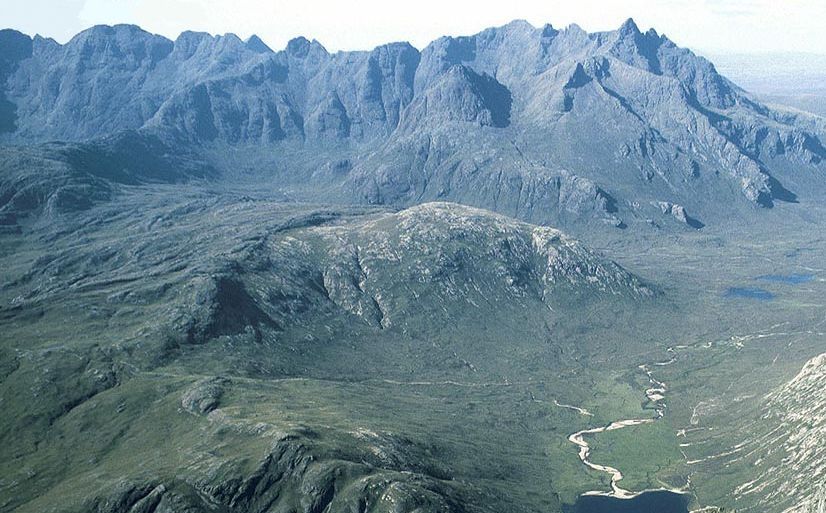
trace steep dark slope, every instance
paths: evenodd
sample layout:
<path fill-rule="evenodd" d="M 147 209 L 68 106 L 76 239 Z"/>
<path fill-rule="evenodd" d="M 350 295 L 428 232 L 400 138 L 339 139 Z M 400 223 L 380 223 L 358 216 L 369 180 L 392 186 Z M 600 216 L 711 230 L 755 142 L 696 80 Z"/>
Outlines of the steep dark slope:
<path fill-rule="evenodd" d="M 119 25 L 114 27 L 97 26 L 80 33 L 65 45 L 60 45 L 52 40 L 36 37 L 30 41 L 31 51 L 28 59 L 22 60 L 7 78 L 7 96 L 17 106 L 15 139 L 29 142 L 48 139 L 75 141 L 108 135 L 121 130 L 139 129 L 175 90 L 201 82 L 206 79 L 238 74 L 257 59 L 261 59 L 261 54 L 248 48 L 235 36 L 216 37 L 192 32 L 183 33 L 174 43 L 164 38 L 150 34 L 134 26 Z"/>
<path fill-rule="evenodd" d="M 0 83 L 5 83 L 16 69 L 19 62 L 32 56 L 32 42 L 30 38 L 16 31 L 8 30 L 0 30 L 0 46 L 3 50 L 0 60 Z M 0 134 L 16 132 L 17 128 L 17 106 L 7 98 L 7 92 L 5 87 L 0 90 Z"/>
<path fill-rule="evenodd" d="M 24 224 L 52 223 L 60 219 L 62 214 L 87 210 L 96 204 L 111 201 L 127 186 L 167 183 L 182 183 L 194 180 L 203 181 L 217 176 L 217 170 L 179 145 L 173 148 L 154 137 L 133 132 L 121 132 L 116 135 L 84 143 L 48 143 L 26 146 L 0 146 L 0 225 L 3 231 L 19 231 Z"/>
<path fill-rule="evenodd" d="M 176 135 L 195 142 L 208 142 L 217 140 L 234 144 L 266 144 L 286 139 L 305 140 L 309 143 L 334 143 L 348 139 L 361 140 L 387 136 L 397 125 L 401 111 L 409 103 L 412 96 L 412 81 L 419 53 L 407 44 L 386 45 L 367 53 L 330 55 L 316 42 L 298 39 L 291 42 L 287 49 L 250 68 L 240 76 L 211 80 L 176 93 L 163 104 L 155 117 L 149 121 L 148 126 L 170 130 Z"/>

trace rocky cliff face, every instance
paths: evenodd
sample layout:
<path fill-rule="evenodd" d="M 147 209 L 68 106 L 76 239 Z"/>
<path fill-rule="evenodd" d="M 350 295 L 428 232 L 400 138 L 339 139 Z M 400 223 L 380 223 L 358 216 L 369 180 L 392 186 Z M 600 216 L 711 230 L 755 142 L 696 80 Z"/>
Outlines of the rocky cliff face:
<path fill-rule="evenodd" d="M 823 393 L 826 388 L 826 353 L 811 359 L 792 380 L 769 395 L 766 399 L 761 418 L 762 423 L 770 427 L 765 434 L 754 440 L 747 440 L 748 453 L 757 471 L 755 479 L 735 489 L 735 499 L 750 505 L 756 497 L 760 501 L 752 507 L 799 513 L 821 512 L 826 491 L 826 433 L 826 398 Z"/>
<path fill-rule="evenodd" d="M 772 112 L 716 72 L 714 65 L 653 31 L 641 32 L 631 19 L 615 31 L 589 34 L 574 25 L 563 30 L 516 22 L 467 37 L 442 37 L 420 51 L 405 43 L 388 44 L 367 52 L 328 53 L 320 43 L 299 37 L 275 53 L 257 37 L 245 42 L 232 35 L 218 36 L 187 32 L 173 42 L 133 26 L 93 27 L 63 45 L 5 30 L 0 38 L 0 136 L 10 142 L 41 140 L 87 140 L 130 129 L 153 134 L 172 144 L 209 148 L 237 147 L 246 150 L 223 169 L 242 167 L 253 170 L 288 169 L 291 182 L 304 184 L 308 197 L 333 188 L 338 200 L 409 205 L 425 200 L 448 199 L 488 208 L 536 222 L 564 223 L 593 219 L 621 227 L 636 223 L 695 227 L 781 201 L 796 201 L 799 194 L 818 197 L 823 191 L 824 150 L 822 121 Z M 691 224 L 658 207 L 663 202 L 682 206 L 697 219 Z M 351 161 L 346 172 L 332 176 L 319 171 L 341 160 Z M 580 190 L 585 183 L 591 191 L 575 203 L 563 190 Z"/>

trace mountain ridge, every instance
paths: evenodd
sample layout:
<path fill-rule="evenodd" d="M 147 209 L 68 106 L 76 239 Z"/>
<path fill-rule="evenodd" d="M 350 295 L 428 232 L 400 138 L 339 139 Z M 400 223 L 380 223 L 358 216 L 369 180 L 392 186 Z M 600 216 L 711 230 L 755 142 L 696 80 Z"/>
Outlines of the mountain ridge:
<path fill-rule="evenodd" d="M 130 25 L 94 26 L 64 44 L 7 30 L 0 37 L 5 57 L 0 67 L 0 138 L 8 144 L 55 140 L 84 142 L 131 130 L 194 154 L 221 153 L 225 147 L 239 150 L 231 163 L 210 162 L 226 174 L 246 167 L 248 180 L 264 183 L 287 183 L 304 198 L 323 197 L 326 201 L 409 206 L 425 200 L 448 200 L 500 211 L 529 221 L 549 224 L 594 223 L 610 226 L 696 227 L 751 215 L 751 206 L 771 208 L 776 202 L 797 202 L 801 192 L 812 200 L 826 194 L 825 122 L 770 110 L 718 73 L 712 63 L 651 30 L 642 33 L 631 18 L 615 31 L 588 33 L 574 24 L 562 30 L 516 21 L 468 36 L 438 38 L 420 51 L 408 43 L 391 43 L 366 51 L 330 53 L 317 41 L 297 36 L 283 50 L 273 51 L 259 38 L 184 32 L 173 41 Z M 544 198 L 557 196 L 552 184 L 568 173 L 602 192 L 591 195 L 565 215 Z M 675 204 L 698 222 L 691 224 L 657 205 Z M 612 208 L 590 206 L 599 195 L 609 197 Z M 532 195 L 521 196 L 517 182 L 535 184 Z M 323 171 L 332 166 L 344 170 L 334 175 Z M 479 194 L 480 179 L 488 193 Z"/>

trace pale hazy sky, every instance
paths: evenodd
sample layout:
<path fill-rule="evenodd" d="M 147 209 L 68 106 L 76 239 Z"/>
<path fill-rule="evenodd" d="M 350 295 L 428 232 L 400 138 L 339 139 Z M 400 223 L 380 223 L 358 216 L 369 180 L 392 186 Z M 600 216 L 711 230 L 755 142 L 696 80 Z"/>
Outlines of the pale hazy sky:
<path fill-rule="evenodd" d="M 55 0 L 0 0 L 0 26 L 14 28 L 32 35 L 36 33 L 64 42 L 80 30 L 96 24 L 132 23 L 174 39 L 183 30 L 198 30 L 218 34 L 233 32 L 244 38 L 256 33 L 275 50 L 283 48 L 288 40 L 298 35 L 317 39 L 330 50 L 368 49 L 385 42 L 407 40 L 420 48 L 438 36 L 472 34 L 486 27 L 500 25 L 517 18 L 525 19 L 538 26 L 548 22 L 559 29 L 575 22 L 588 31 L 615 29 L 626 18 L 633 17 L 642 29 L 653 27 L 681 45 L 709 52 L 755 53 L 791 51 L 826 54 L 826 0 L 625 0 L 621 1 L 577 0 L 405 0 Z"/>

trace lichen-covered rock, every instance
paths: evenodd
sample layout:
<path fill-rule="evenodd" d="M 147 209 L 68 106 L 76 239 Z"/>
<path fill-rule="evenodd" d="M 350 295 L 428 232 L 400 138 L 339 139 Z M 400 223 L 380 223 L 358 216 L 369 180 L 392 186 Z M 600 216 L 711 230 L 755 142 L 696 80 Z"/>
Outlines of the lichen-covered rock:
<path fill-rule="evenodd" d="M 686 212 L 686 208 L 680 205 L 664 201 L 659 201 L 654 203 L 655 206 L 659 208 L 662 214 L 666 215 L 670 215 L 676 220 L 693 228 L 702 228 L 704 225 L 697 220 L 691 217 Z"/>
<path fill-rule="evenodd" d="M 325 227 L 311 230 L 308 235 L 318 235 L 327 248 L 324 259 L 330 262 L 323 272 L 325 292 L 336 304 L 374 326 L 390 327 L 395 319 L 406 318 L 412 313 L 406 309 L 418 304 L 473 303 L 477 293 L 487 300 L 494 298 L 503 301 L 530 297 L 553 305 L 569 294 L 587 296 L 594 292 L 636 300 L 654 295 L 654 290 L 616 264 L 601 257 L 556 229 L 530 225 L 478 209 L 450 203 L 426 203 L 394 214 L 382 216 L 361 226 Z"/>
<path fill-rule="evenodd" d="M 230 382 L 228 379 L 220 377 L 212 377 L 203 379 L 195 383 L 184 392 L 181 401 L 181 406 L 190 413 L 202 415 L 209 413 L 218 407 L 220 400 L 225 388 Z"/>

